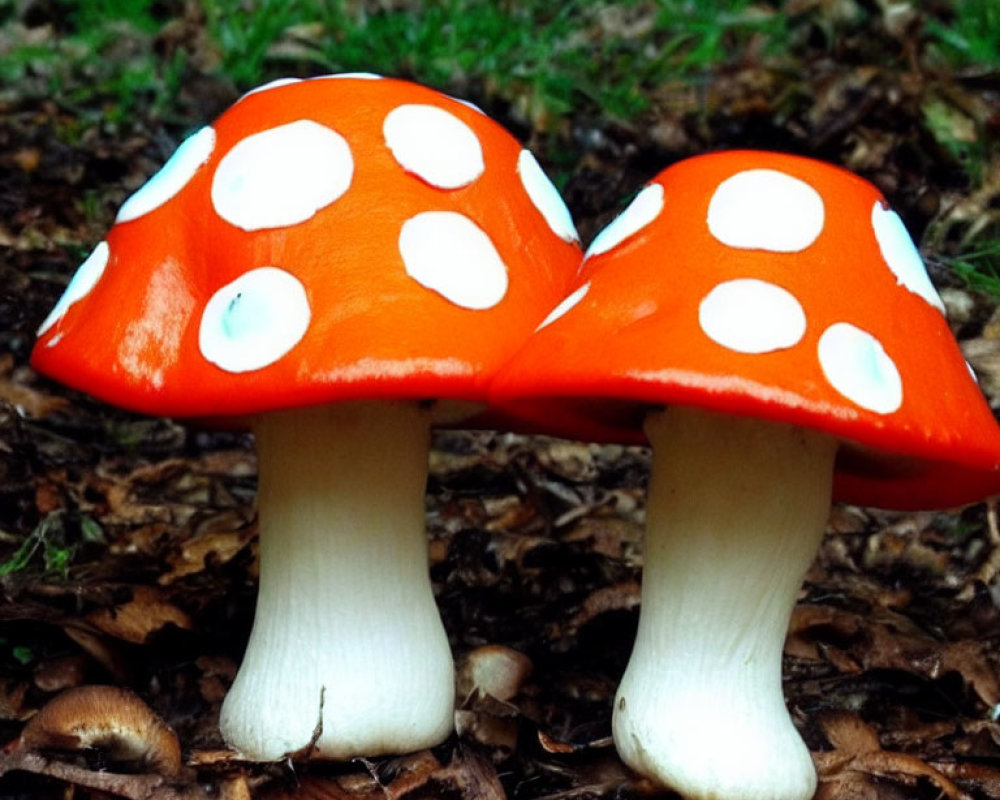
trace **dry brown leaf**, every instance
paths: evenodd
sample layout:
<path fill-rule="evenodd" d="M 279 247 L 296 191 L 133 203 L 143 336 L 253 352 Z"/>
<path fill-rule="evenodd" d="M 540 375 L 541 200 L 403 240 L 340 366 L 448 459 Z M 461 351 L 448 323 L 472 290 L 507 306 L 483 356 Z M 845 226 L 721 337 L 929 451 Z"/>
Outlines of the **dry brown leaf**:
<path fill-rule="evenodd" d="M 945 644 L 936 663 L 931 665 L 930 677 L 934 678 L 951 671 L 959 673 L 965 681 L 990 708 L 996 707 L 1000 700 L 1000 683 L 997 676 L 997 671 L 989 656 L 992 650 L 987 642 L 969 639 Z"/>
<path fill-rule="evenodd" d="M 825 715 L 821 721 L 821 726 L 830 744 L 843 756 L 852 757 L 881 750 L 881 746 L 876 731 L 855 714 L 844 712 L 832 712 Z"/>
<path fill-rule="evenodd" d="M 591 481 L 595 479 L 598 473 L 595 463 L 593 448 L 588 444 L 558 439 L 552 440 L 540 439 L 536 456 L 540 465 L 566 480 L 577 482 Z"/>
<path fill-rule="evenodd" d="M 951 762 L 930 762 L 932 767 L 942 774 L 953 780 L 969 785 L 989 797 L 1000 797 L 1000 770 L 985 764 L 970 762 L 957 763 Z"/>
<path fill-rule="evenodd" d="M 103 771 L 95 771 L 45 758 L 35 753 L 18 750 L 10 753 L 0 753 L 0 776 L 12 771 L 25 771 L 47 776 L 65 782 L 69 797 L 73 787 L 83 787 L 130 800 L 207 800 L 208 794 L 193 780 L 184 785 L 172 785 L 164 776 L 156 774 L 122 774 Z"/>
<path fill-rule="evenodd" d="M 519 737 L 519 720 L 514 717 L 504 717 L 478 711 L 455 709 L 455 730 L 458 736 L 465 740 L 471 740 L 481 747 L 488 750 L 500 759 L 508 757 L 516 751 Z"/>
<path fill-rule="evenodd" d="M 525 532 L 538 529 L 545 524 L 537 509 L 516 496 L 501 497 L 491 502 L 487 500 L 484 504 L 489 518 L 485 525 L 486 530 L 496 532 Z"/>
<path fill-rule="evenodd" d="M 223 656 L 200 656 L 195 663 L 202 673 L 199 679 L 199 688 L 202 698 L 210 703 L 221 703 L 237 672 L 237 665 L 230 658 Z"/>
<path fill-rule="evenodd" d="M 876 731 L 851 712 L 831 712 L 822 718 L 821 725 L 828 739 L 836 749 L 813 754 L 820 782 L 820 789 L 817 793 L 818 800 L 831 800 L 835 797 L 879 797 L 878 793 L 872 794 L 875 778 L 886 778 L 912 787 L 920 780 L 930 781 L 939 791 L 941 796 L 955 800 L 969 800 L 969 796 L 947 777 L 920 759 L 906 754 L 882 750 Z"/>
<path fill-rule="evenodd" d="M 991 650 L 986 642 L 971 639 L 954 642 L 942 642 L 925 633 L 908 618 L 885 608 L 875 608 L 866 616 L 827 606 L 801 604 L 794 610 L 786 642 L 786 653 L 796 657 L 829 661 L 840 671 L 850 674 L 873 669 L 896 669 L 906 671 L 929 680 L 935 680 L 950 672 L 957 672 L 987 706 L 992 708 L 1000 699 L 1000 681 L 990 656 Z"/>
<path fill-rule="evenodd" d="M 114 644 L 87 627 L 77 624 L 68 624 L 63 626 L 64 633 L 100 664 L 120 683 L 126 683 L 129 671 L 127 660 Z"/>
<path fill-rule="evenodd" d="M 459 746 L 454 752 L 451 760 L 448 765 L 433 776 L 435 783 L 442 784 L 442 794 L 446 796 L 456 792 L 463 800 L 506 800 L 506 795 L 493 764 L 480 752 Z"/>
<path fill-rule="evenodd" d="M 556 740 L 544 731 L 538 730 L 537 737 L 540 745 L 546 752 L 556 754 L 569 754 L 575 752 L 579 749 L 579 746 L 574 744 Z"/>
<path fill-rule="evenodd" d="M 257 464 L 256 455 L 253 450 L 235 449 L 229 449 L 208 452 L 200 456 L 193 466 L 194 471 L 205 474 L 232 477 L 249 477 L 257 474 Z"/>
<path fill-rule="evenodd" d="M 104 498 L 107 509 L 102 516 L 102 521 L 107 524 L 130 526 L 145 526 L 158 523 L 165 524 L 174 524 L 177 520 L 170 505 L 162 503 L 143 503 L 136 500 L 133 483 L 126 477 L 125 479 L 92 476 L 92 484 L 89 488 Z"/>
<path fill-rule="evenodd" d="M 219 800 L 252 800 L 252 796 L 250 786 L 246 777 L 241 775 L 221 779 L 219 786 Z"/>
<path fill-rule="evenodd" d="M 172 603 L 164 599 L 162 591 L 154 587 L 141 585 L 133 587 L 131 600 L 111 608 L 102 608 L 88 614 L 86 618 L 88 622 L 101 631 L 116 638 L 138 644 L 145 643 L 150 636 L 170 623 L 183 630 L 189 630 L 193 627 L 190 617 L 181 609 Z"/>
<path fill-rule="evenodd" d="M 380 800 L 380 795 L 376 786 L 365 792 L 353 792 L 342 787 L 336 779 L 317 776 L 305 776 L 295 782 L 295 786 L 269 786 L 260 794 L 261 800 Z"/>
<path fill-rule="evenodd" d="M 222 749 L 220 750 L 194 750 L 188 755 L 187 763 L 192 766 L 197 768 L 228 767 L 244 761 L 234 750 Z"/>
<path fill-rule="evenodd" d="M 122 534 L 121 538 L 112 544 L 110 548 L 112 553 L 140 554 L 153 556 L 159 553 L 164 542 L 168 540 L 173 536 L 178 536 L 179 532 L 176 526 L 166 523 L 154 523 L 129 530 Z"/>
<path fill-rule="evenodd" d="M 552 633 L 559 637 L 576 635 L 580 629 L 597 617 L 607 612 L 632 610 L 640 605 L 641 587 L 637 581 L 625 581 L 625 582 L 601 588 L 588 595 L 577 612 L 564 623 L 556 623 L 557 630 Z"/>
<path fill-rule="evenodd" d="M 642 526 L 618 517 L 602 515 L 590 515 L 581 519 L 565 534 L 559 537 L 562 542 L 579 542 L 588 544 L 594 552 L 613 558 L 622 558 L 626 552 L 637 547 L 642 539 Z"/>
<path fill-rule="evenodd" d="M 24 415 L 36 419 L 41 419 L 69 407 L 69 401 L 64 397 L 52 395 L 35 389 L 18 379 L 14 371 L 15 360 L 12 354 L 0 354 L 0 400 L 8 403 Z"/>
<path fill-rule="evenodd" d="M 255 526 L 247 525 L 243 514 L 235 511 L 225 511 L 206 520 L 198 526 L 193 535 L 182 544 L 179 551 L 172 553 L 167 559 L 172 568 L 157 579 L 162 586 L 167 586 L 186 576 L 203 571 L 210 559 L 219 564 L 227 563 L 249 544 L 256 532 Z"/>
<path fill-rule="evenodd" d="M 397 800 L 434 782 L 448 779 L 447 771 L 428 749 L 394 759 L 376 762 L 363 759 L 355 760 L 365 767 L 366 771 L 328 776 L 315 774 L 296 776 L 290 781 L 273 782 L 265 787 L 259 794 L 262 800 Z M 203 759 L 212 754 L 196 754 L 198 763 L 202 764 L 209 763 Z M 231 752 L 228 759 L 217 759 L 210 763 L 219 764 L 232 759 Z"/>
<path fill-rule="evenodd" d="M 25 708 L 25 698 L 27 694 L 28 684 L 10 680 L 0 681 L 0 720 L 23 720 L 32 713 Z"/>

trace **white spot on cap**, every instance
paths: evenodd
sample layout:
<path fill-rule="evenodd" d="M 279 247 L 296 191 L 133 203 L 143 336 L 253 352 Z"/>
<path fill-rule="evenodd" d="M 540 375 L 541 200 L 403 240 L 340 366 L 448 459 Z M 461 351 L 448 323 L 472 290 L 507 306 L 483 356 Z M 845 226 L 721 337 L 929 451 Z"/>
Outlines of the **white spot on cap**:
<path fill-rule="evenodd" d="M 485 170 L 481 144 L 471 128 L 448 111 L 432 105 L 408 104 L 396 108 L 387 115 L 383 124 L 383 134 L 393 156 L 402 168 L 435 187 L 443 189 L 456 189 L 473 183 Z"/>
<path fill-rule="evenodd" d="M 43 334 L 65 315 L 70 306 L 84 297 L 93 289 L 102 275 L 108 263 L 110 255 L 110 250 L 107 242 L 101 241 L 74 274 L 61 297 L 37 330 L 38 337 Z M 52 346 L 57 340 L 55 337 L 48 343 Z"/>
<path fill-rule="evenodd" d="M 639 192 L 626 209 L 597 234 L 587 250 L 585 258 L 599 255 L 613 249 L 656 219 L 662 210 L 664 203 L 664 189 L 659 183 L 650 183 Z"/>
<path fill-rule="evenodd" d="M 215 145 L 215 130 L 207 125 L 181 143 L 161 169 L 123 203 L 118 212 L 115 222 L 122 223 L 133 220 L 150 212 L 163 205 L 181 191 L 211 155 Z"/>
<path fill-rule="evenodd" d="M 337 73 L 321 76 L 317 76 L 315 80 L 336 79 L 348 79 L 371 80 L 379 80 L 384 77 L 382 75 L 370 72 L 345 72 L 341 73 Z"/>
<path fill-rule="evenodd" d="M 407 274 L 422 285 L 438 293 L 456 305 L 470 309 L 481 310 L 496 306 L 505 296 L 508 284 L 507 269 L 487 234 L 468 217 L 454 212 L 432 211 L 418 214 L 403 223 L 398 243 Z"/>
<path fill-rule="evenodd" d="M 540 330 L 556 321 L 577 305 L 586 295 L 589 291 L 591 285 L 589 281 L 579 287 L 559 303 L 539 325 L 536 330 Z"/>
<path fill-rule="evenodd" d="M 333 129 L 309 120 L 299 120 L 248 136 L 232 148 L 221 160 L 213 178 L 211 196 L 216 212 L 228 222 L 247 231 L 288 226 L 303 222 L 344 194 L 350 186 L 354 167 L 352 155 L 345 139 Z"/>
<path fill-rule="evenodd" d="M 896 212 L 884 206 L 877 200 L 872 209 L 871 224 L 882 255 L 887 265 L 896 277 L 898 283 L 919 296 L 944 313 L 944 305 L 928 276 L 919 252 L 910 237 L 902 221 Z"/>
<path fill-rule="evenodd" d="M 742 353 L 759 354 L 792 347 L 800 341 L 806 330 L 806 316 L 799 301 L 787 290 L 774 284 L 755 279 L 737 279 L 718 284 L 701 302 L 699 308 L 699 322 L 704 332 L 715 342 L 731 350 Z"/>
<path fill-rule="evenodd" d="M 545 219 L 551 230 L 558 236 L 568 242 L 578 242 L 579 237 L 570 213 L 558 191 L 544 172 L 531 152 L 523 149 L 518 157 L 517 170 L 528 197 Z"/>
<path fill-rule="evenodd" d="M 250 96 L 273 89 L 301 82 L 299 78 L 286 77 L 273 80 L 269 82 L 256 87 L 243 94 L 239 99 L 242 100 Z"/>
<path fill-rule="evenodd" d="M 840 322 L 831 326 L 821 335 L 818 346 L 818 357 L 824 375 L 836 391 L 862 408 L 881 414 L 891 414 L 900 408 L 903 398 L 903 390 L 901 377 L 897 367 L 880 342 L 869 333 L 851 324 Z"/>
<path fill-rule="evenodd" d="M 753 169 L 738 173 L 724 180 L 716 189 L 709 203 L 707 221 L 709 231 L 721 243 L 738 249 L 757 249 L 774 252 L 797 252 L 807 248 L 817 239 L 823 230 L 825 215 L 824 203 L 819 193 L 810 185 L 799 179 L 773 169 Z"/>
<path fill-rule="evenodd" d="M 205 358 L 227 372 L 239 373 L 260 369 L 278 361 L 298 343 L 307 331 L 310 322 L 311 312 L 304 286 L 293 274 L 278 268 L 269 266 L 251 270 L 215 292 L 204 308 L 199 329 L 199 347 Z"/>

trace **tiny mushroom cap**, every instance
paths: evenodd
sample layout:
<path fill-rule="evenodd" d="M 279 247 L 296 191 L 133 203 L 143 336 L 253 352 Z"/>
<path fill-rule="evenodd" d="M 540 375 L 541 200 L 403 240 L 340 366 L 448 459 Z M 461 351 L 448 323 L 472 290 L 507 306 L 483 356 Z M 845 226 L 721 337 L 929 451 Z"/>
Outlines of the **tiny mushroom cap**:
<path fill-rule="evenodd" d="M 592 242 L 573 287 L 492 384 L 493 399 L 530 428 L 582 438 L 651 443 L 653 449 L 641 611 L 636 642 L 616 700 L 613 725 L 616 745 L 625 762 L 691 798 L 806 800 L 817 785 L 812 762 L 786 711 L 781 691 L 781 655 L 789 614 L 822 535 L 831 498 L 891 508 L 937 508 L 971 502 L 1000 491 L 1000 430 L 949 329 L 943 306 L 900 219 L 873 185 L 845 171 L 814 160 L 775 153 L 736 151 L 691 158 L 660 172 Z"/>
<path fill-rule="evenodd" d="M 181 750 L 178 738 L 172 729 L 133 692 L 119 687 L 89 685 L 69 689 L 56 696 L 28 721 L 20 736 L 19 746 L 29 750 L 61 749 L 66 750 L 103 748 L 111 759 L 123 761 L 141 761 L 157 772 L 170 776 L 176 776 L 181 770 Z"/>
<path fill-rule="evenodd" d="M 124 203 L 110 232 L 85 261 L 40 329 L 31 362 L 39 371 L 115 404 L 141 412 L 208 419 L 233 418 L 255 431 L 260 468 L 261 574 L 256 616 L 244 662 L 223 706 L 220 725 L 227 742 L 250 758 L 273 759 L 306 750 L 311 757 L 342 759 L 418 749 L 442 741 L 452 727 L 453 663 L 428 578 L 423 504 L 430 426 L 469 404 L 482 408 L 490 378 L 563 295 L 582 258 L 570 213 L 531 153 L 477 107 L 409 82 L 356 73 L 272 82 L 244 95 L 224 115 L 183 142 L 159 172 Z"/>

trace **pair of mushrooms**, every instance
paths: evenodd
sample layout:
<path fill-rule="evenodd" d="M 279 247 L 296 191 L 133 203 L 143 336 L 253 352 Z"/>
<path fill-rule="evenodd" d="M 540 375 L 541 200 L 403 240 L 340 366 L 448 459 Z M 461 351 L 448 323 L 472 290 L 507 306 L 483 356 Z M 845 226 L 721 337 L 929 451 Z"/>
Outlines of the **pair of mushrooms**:
<path fill-rule="evenodd" d="M 418 749 L 444 740 L 452 726 L 453 666 L 426 570 L 423 497 L 430 426 L 482 420 L 583 439 L 649 442 L 654 451 L 640 631 L 614 707 L 614 739 L 626 763 L 690 797 L 806 799 L 816 788 L 812 762 L 783 705 L 781 648 L 795 596 L 822 534 L 831 498 L 895 508 L 951 507 L 1000 490 L 1000 431 L 949 331 L 942 305 L 902 224 L 873 186 L 837 168 L 794 156 L 734 151 L 689 159 L 664 171 L 581 253 L 570 214 L 531 154 L 475 107 L 408 82 L 355 74 L 277 82 L 253 91 L 182 145 L 161 171 L 123 205 L 114 227 L 87 259 L 42 327 L 32 362 L 40 371 L 113 403 L 149 413 L 240 420 L 256 434 L 260 466 L 261 584 L 251 641 L 219 721 L 226 741 L 249 757 L 270 761 L 312 745 L 312 755 L 336 760 Z"/>

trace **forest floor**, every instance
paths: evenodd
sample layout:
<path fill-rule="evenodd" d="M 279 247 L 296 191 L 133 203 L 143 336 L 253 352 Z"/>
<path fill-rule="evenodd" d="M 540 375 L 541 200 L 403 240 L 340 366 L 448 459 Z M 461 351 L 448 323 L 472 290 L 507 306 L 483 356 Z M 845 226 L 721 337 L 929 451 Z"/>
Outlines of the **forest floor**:
<path fill-rule="evenodd" d="M 178 733 L 185 764 L 179 778 L 167 782 L 101 751 L 48 753 L 37 759 L 0 755 L 0 798 L 223 798 L 539 800 L 654 796 L 657 789 L 621 765 L 610 739 L 611 702 L 630 650 L 638 614 L 648 450 L 501 433 L 444 431 L 434 437 L 427 500 L 431 579 L 457 661 L 492 644 L 521 653 L 532 665 L 509 697 L 461 694 L 457 733 L 433 751 L 340 764 L 243 762 L 226 751 L 216 727 L 220 703 L 240 661 L 252 619 L 256 576 L 255 461 L 251 437 L 125 413 L 47 381 L 27 366 L 35 331 L 85 255 L 104 234 L 121 202 L 161 165 L 185 133 L 217 116 L 246 89 L 218 66 L 226 61 L 198 3 L 161 4 L 152 30 L 121 28 L 101 45 L 106 64 L 81 57 L 56 1 L 0 5 L 0 59 L 9 58 L 0 93 L 0 743 L 16 742 L 24 724 L 60 690 L 96 683 L 131 688 Z M 558 179 L 586 243 L 654 173 L 685 156 L 722 148 L 756 147 L 800 153 L 843 165 L 879 185 L 921 246 L 959 342 L 993 408 L 1000 408 L 1000 316 L 997 310 L 996 244 L 1000 234 L 1000 67 L 946 59 L 933 25 L 951 18 L 944 3 L 919 12 L 906 3 L 800 3 L 789 49 L 770 54 L 752 31 L 725 61 L 680 76 L 647 78 L 638 108 L 610 115 L 590 94 L 568 111 L 555 88 L 535 97 L 524 84 L 466 75 L 438 86 L 476 102 L 515 132 Z M 793 616 L 785 653 L 785 695 L 793 717 L 814 757 L 824 800 L 1000 798 L 1000 531 L 995 500 L 946 513 L 896 513 L 837 505 Z M 270 43 L 269 76 L 319 72 L 302 56 L 324 33 L 299 26 Z M 641 3 L 625 3 L 592 20 L 591 44 L 652 35 Z M 87 92 L 80 88 L 148 55 L 175 66 L 168 97 L 154 75 L 146 84 Z M 864 22 L 841 20 L 853 8 Z"/>

